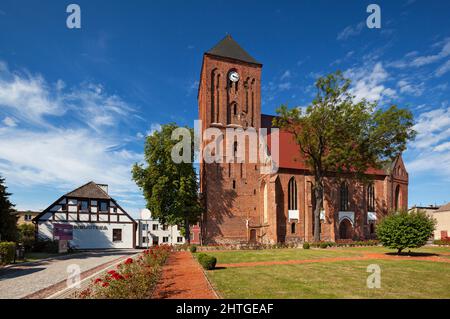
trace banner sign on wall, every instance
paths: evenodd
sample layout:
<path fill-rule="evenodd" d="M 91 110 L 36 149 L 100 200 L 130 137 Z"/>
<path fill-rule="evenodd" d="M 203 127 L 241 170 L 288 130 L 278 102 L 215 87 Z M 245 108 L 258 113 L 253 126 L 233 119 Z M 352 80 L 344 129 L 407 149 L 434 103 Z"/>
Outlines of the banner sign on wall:
<path fill-rule="evenodd" d="M 73 226 L 68 224 L 54 224 L 54 228 L 53 233 L 55 241 L 56 240 L 72 240 L 73 238 Z"/>

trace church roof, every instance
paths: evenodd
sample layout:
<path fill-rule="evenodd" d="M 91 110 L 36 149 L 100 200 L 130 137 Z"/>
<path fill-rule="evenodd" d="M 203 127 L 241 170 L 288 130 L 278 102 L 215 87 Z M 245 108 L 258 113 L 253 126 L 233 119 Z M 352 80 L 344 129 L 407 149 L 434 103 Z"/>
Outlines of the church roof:
<path fill-rule="evenodd" d="M 99 185 L 92 181 L 88 183 L 79 187 L 72 191 L 66 194 L 65 196 L 70 197 L 86 198 L 103 199 L 111 199 L 111 198 Z"/>
<path fill-rule="evenodd" d="M 224 38 L 211 49 L 205 53 L 209 54 L 222 57 L 230 58 L 241 61 L 256 64 L 262 64 L 257 61 L 244 50 L 231 36 L 232 35 L 228 35 Z"/>
<path fill-rule="evenodd" d="M 278 166 L 281 168 L 294 169 L 309 170 L 308 166 L 299 146 L 295 140 L 293 134 L 284 130 L 280 129 L 279 132 L 279 153 Z M 271 151 L 271 132 L 270 128 L 274 127 L 272 124 L 273 119 L 277 117 L 272 115 L 261 114 L 261 128 L 267 128 L 267 142 L 270 153 Z M 388 175 L 387 171 L 383 169 L 379 169 L 370 167 L 366 172 L 366 174 L 375 175 Z"/>

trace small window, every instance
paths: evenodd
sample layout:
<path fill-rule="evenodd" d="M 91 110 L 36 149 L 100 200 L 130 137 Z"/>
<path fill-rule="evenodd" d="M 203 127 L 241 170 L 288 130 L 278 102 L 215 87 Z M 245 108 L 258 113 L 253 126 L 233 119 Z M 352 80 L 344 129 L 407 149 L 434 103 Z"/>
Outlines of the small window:
<path fill-rule="evenodd" d="M 148 224 L 142 224 L 142 230 L 146 231 L 147 229 L 148 231 Z"/>
<path fill-rule="evenodd" d="M 122 240 L 122 229 L 113 229 L 113 242 L 121 242 Z"/>
<path fill-rule="evenodd" d="M 117 207 L 113 207 L 113 213 L 117 213 Z"/>
<path fill-rule="evenodd" d="M 99 203 L 100 211 L 105 212 L 109 211 L 108 210 L 108 206 L 107 202 L 106 202 L 103 201 Z"/>
<path fill-rule="evenodd" d="M 61 210 L 63 211 L 67 211 L 67 205 L 66 204 L 62 204 L 61 206 Z"/>
<path fill-rule="evenodd" d="M 163 236 L 163 243 L 167 243 L 169 240 L 169 238 L 165 236 L 164 238 Z"/>
<path fill-rule="evenodd" d="M 82 201 L 80 201 L 80 210 L 83 211 L 88 211 L 88 201 L 84 200 Z"/>
<path fill-rule="evenodd" d="M 296 223 L 294 222 L 292 223 L 291 224 L 291 234 L 295 234 L 296 232 Z"/>
<path fill-rule="evenodd" d="M 153 224 L 152 226 L 152 230 L 154 230 L 154 231 L 158 230 L 158 224 Z"/>
<path fill-rule="evenodd" d="M 234 179 L 232 183 L 232 188 L 235 189 L 236 189 L 236 182 Z"/>
<path fill-rule="evenodd" d="M 142 237 L 142 241 L 143 243 L 147 243 L 148 242 L 148 238 L 146 237 Z"/>
<path fill-rule="evenodd" d="M 163 225 L 162 228 L 162 230 L 167 231 L 168 230 L 168 226 L 167 225 Z"/>
<path fill-rule="evenodd" d="M 32 216 L 30 215 L 25 215 L 25 220 L 27 220 L 27 221 L 32 219 Z"/>
<path fill-rule="evenodd" d="M 178 236 L 177 238 L 177 242 L 180 243 L 183 241 L 183 237 Z"/>

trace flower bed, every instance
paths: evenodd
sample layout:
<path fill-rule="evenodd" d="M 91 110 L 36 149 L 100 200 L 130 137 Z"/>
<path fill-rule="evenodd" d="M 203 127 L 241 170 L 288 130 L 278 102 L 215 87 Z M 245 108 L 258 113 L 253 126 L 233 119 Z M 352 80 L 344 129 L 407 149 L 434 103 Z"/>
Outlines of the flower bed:
<path fill-rule="evenodd" d="M 116 269 L 108 271 L 107 273 L 93 280 L 90 287 L 77 294 L 76 298 L 85 299 L 141 299 L 150 298 L 152 290 L 156 284 L 160 274 L 162 267 L 173 248 L 164 244 L 163 246 L 156 246 L 143 251 L 139 256 L 133 259 L 129 258 L 115 267 Z"/>

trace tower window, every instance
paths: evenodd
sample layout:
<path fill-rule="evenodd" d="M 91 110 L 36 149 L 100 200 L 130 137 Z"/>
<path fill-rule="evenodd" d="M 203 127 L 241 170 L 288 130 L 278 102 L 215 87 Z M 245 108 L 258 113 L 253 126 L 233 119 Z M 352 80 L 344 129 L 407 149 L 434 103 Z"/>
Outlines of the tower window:
<path fill-rule="evenodd" d="M 291 234 L 295 234 L 296 232 L 296 223 L 294 222 L 292 223 L 291 224 Z"/>
<path fill-rule="evenodd" d="M 233 180 L 232 185 L 233 189 L 236 189 L 236 182 L 237 181 Z"/>

